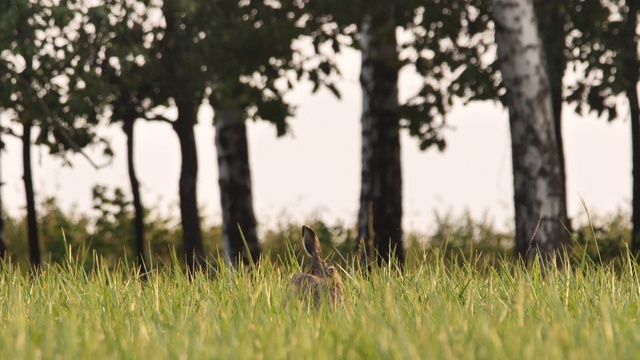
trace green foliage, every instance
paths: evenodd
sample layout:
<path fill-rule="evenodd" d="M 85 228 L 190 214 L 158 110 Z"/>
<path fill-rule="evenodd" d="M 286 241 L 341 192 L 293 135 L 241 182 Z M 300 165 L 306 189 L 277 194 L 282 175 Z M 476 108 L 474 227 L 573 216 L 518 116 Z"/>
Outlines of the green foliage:
<path fill-rule="evenodd" d="M 436 212 L 436 230 L 427 237 L 414 236 L 414 240 L 410 244 L 408 253 L 413 252 L 421 256 L 415 256 L 413 261 L 424 261 L 424 256 L 429 255 L 430 250 L 437 249 L 437 254 L 449 263 L 456 264 L 475 263 L 476 265 L 493 264 L 500 260 L 507 259 L 513 248 L 513 231 L 498 231 L 495 225 L 487 218 L 477 220 L 473 218 L 469 212 L 465 212 L 461 217 L 455 217 L 449 213 L 443 215 Z"/>
<path fill-rule="evenodd" d="M 620 259 L 622 255 L 626 254 L 631 246 L 631 216 L 627 213 L 621 211 L 605 216 L 597 216 L 591 219 L 591 223 L 586 222 L 578 227 L 572 235 L 574 243 L 574 255 L 578 262 L 585 254 L 592 261 L 596 263 L 610 263 Z"/>
<path fill-rule="evenodd" d="M 53 264 L 65 262 L 70 250 L 73 257 L 85 256 L 94 252 L 99 255 L 112 266 L 121 261 L 132 263 L 134 258 L 133 251 L 130 247 L 130 240 L 133 235 L 132 228 L 132 206 L 123 196 L 121 190 L 117 189 L 110 195 L 104 187 L 97 187 L 94 191 L 94 207 L 96 215 L 79 215 L 74 211 L 66 213 L 61 210 L 55 198 L 48 198 L 40 206 L 38 223 L 44 260 Z M 170 250 L 175 248 L 178 237 L 176 227 L 173 220 L 164 219 L 151 213 L 147 225 L 150 229 L 148 236 L 155 239 L 151 250 L 156 254 L 156 261 L 171 262 Z M 7 248 L 13 262 L 23 265 L 27 265 L 26 223 L 25 219 L 5 215 Z M 88 269 L 94 267 L 90 256 L 85 264 Z"/>
<path fill-rule="evenodd" d="M 108 258 L 110 263 L 120 258 L 131 256 L 131 251 L 126 251 L 133 235 L 133 220 L 132 206 L 122 190 L 118 188 L 113 190 L 113 195 L 110 196 L 105 186 L 96 185 L 93 190 L 93 208 L 97 212 L 94 225 L 98 232 L 92 236 L 92 249 L 101 254 L 113 253 Z"/>
<path fill-rule="evenodd" d="M 449 268 L 438 257 L 432 264 L 408 268 L 403 275 L 389 269 L 376 270 L 366 278 L 348 268 L 343 277 L 345 285 L 345 304 L 336 311 L 323 306 L 316 311 L 289 295 L 287 282 L 296 268 L 291 262 L 278 269 L 267 262 L 251 273 L 221 267 L 212 278 L 202 276 L 189 281 L 177 267 L 151 273 L 147 282 L 141 283 L 133 274 L 118 267 L 112 270 L 101 260 L 93 272 L 85 273 L 74 257 L 64 265 L 46 268 L 39 277 L 26 277 L 14 266 L 3 267 L 0 273 L 0 315 L 1 319 L 0 357 L 20 359 L 45 358 L 136 358 L 151 357 L 155 359 L 196 358 L 306 358 L 323 359 L 346 358 L 470 359 L 481 358 L 505 359 L 574 358 L 635 358 L 640 341 L 636 335 L 640 300 L 638 288 L 638 265 L 627 259 L 617 274 L 609 267 L 586 266 L 582 271 L 526 269 L 506 263 L 498 270 L 479 271 L 470 266 Z"/>
<path fill-rule="evenodd" d="M 44 259 L 53 264 L 64 263 L 69 250 L 74 257 L 95 253 L 102 257 L 106 264 L 113 267 L 120 262 L 134 264 L 135 252 L 132 248 L 133 226 L 133 207 L 127 194 L 121 189 L 112 189 L 98 185 L 94 189 L 94 213 L 80 215 L 74 210 L 67 212 L 62 211 L 54 198 L 47 199 L 40 205 L 39 220 Z M 406 235 L 407 266 L 416 266 L 439 259 L 450 265 L 463 266 L 470 263 L 477 267 L 495 264 L 510 259 L 513 246 L 513 230 L 500 230 L 487 218 L 475 219 L 468 212 L 458 217 L 449 214 L 436 214 L 436 225 L 430 232 L 409 231 Z M 572 236 L 574 261 L 578 263 L 586 260 L 595 263 L 609 264 L 618 262 L 627 255 L 630 239 L 630 226 L 628 213 L 620 211 L 613 214 L 586 219 L 575 224 Z M 175 254 L 182 254 L 182 233 L 179 220 L 158 213 L 155 206 L 150 206 L 145 215 L 145 234 L 154 267 L 164 268 L 173 264 Z M 328 223 L 313 215 L 304 224 L 311 226 L 321 239 L 325 257 L 345 267 L 351 263 L 356 255 L 357 241 L 357 229 L 343 222 Z M 292 250 L 297 263 L 308 263 L 300 241 L 300 234 L 303 223 L 280 222 L 273 228 L 263 229 L 262 236 L 263 260 L 281 265 L 290 261 Z M 27 265 L 26 223 L 24 218 L 6 216 L 6 234 L 7 248 L 14 262 L 21 265 Z M 216 266 L 223 261 L 221 257 L 223 245 L 220 224 L 214 224 L 203 228 L 205 247 L 211 264 Z M 86 269 L 94 268 L 93 258 L 89 255 L 85 263 Z"/>
<path fill-rule="evenodd" d="M 303 224 L 310 226 L 316 233 L 320 239 L 325 259 L 346 266 L 353 251 L 356 247 L 356 241 L 357 233 L 356 229 L 339 222 L 332 225 L 328 224 L 316 217 L 313 217 Z M 262 237 L 263 241 L 262 246 L 265 252 L 269 254 L 271 261 L 281 264 L 289 260 L 290 251 L 293 250 L 296 260 L 300 263 L 309 261 L 304 251 L 301 241 L 301 233 L 302 223 L 288 223 L 279 223 L 275 229 L 267 229 Z"/>
<path fill-rule="evenodd" d="M 445 146 L 445 141 L 441 133 L 445 126 L 444 116 L 451 108 L 456 98 L 465 103 L 471 100 L 485 100 L 497 98 L 497 89 L 494 71 L 495 66 L 483 59 L 494 47 L 489 18 L 486 10 L 487 2 L 479 0 L 445 0 L 441 1 L 430 1 L 426 6 L 423 2 L 405 1 L 414 7 L 408 13 L 412 15 L 399 24 L 411 35 L 409 41 L 400 44 L 404 63 L 412 66 L 424 79 L 422 88 L 401 107 L 404 124 L 411 134 L 421 140 L 420 146 L 423 150 L 433 145 L 442 151 Z"/>
<path fill-rule="evenodd" d="M 78 214 L 74 211 L 65 214 L 59 207 L 55 198 L 46 198 L 40 206 L 39 230 L 43 253 L 48 254 L 45 259 L 54 263 L 60 263 L 64 262 L 70 247 L 77 250 L 86 238 L 88 233 L 87 231 L 92 224 L 92 220 L 88 216 Z"/>
<path fill-rule="evenodd" d="M 66 2 L 32 1 L 19 1 L 9 0 L 4 2 L 0 11 L 0 27 L 5 30 L 0 32 L 0 110 L 15 123 L 32 123 L 40 129 L 36 143 L 48 148 L 51 153 L 63 157 L 68 150 L 79 151 L 91 144 L 97 143 L 108 145 L 104 140 L 99 138 L 94 129 L 99 113 L 85 102 L 71 96 L 73 91 L 67 84 L 70 80 L 67 70 L 71 60 L 69 51 L 71 40 L 65 36 L 71 31 L 74 14 Z"/>
<path fill-rule="evenodd" d="M 308 22 L 317 24 L 325 32 L 318 39 L 332 43 L 337 51 L 342 45 L 359 49 L 360 28 L 365 16 L 374 16 L 382 14 L 393 14 L 395 27 L 403 32 L 398 38 L 398 67 L 411 67 L 424 79 L 421 88 L 400 106 L 400 125 L 420 140 L 421 150 L 434 146 L 441 150 L 446 146 L 442 132 L 446 129 L 444 116 L 451 108 L 455 98 L 463 101 L 495 99 L 499 83 L 494 64 L 482 59 L 494 49 L 492 31 L 487 10 L 488 2 L 481 0 L 434 0 L 428 1 L 406 0 L 390 2 L 386 1 L 347 1 L 333 0 L 319 2 L 305 1 L 305 9 L 309 14 Z"/>
<path fill-rule="evenodd" d="M 78 82 L 96 84 L 77 92 L 80 98 L 88 98 L 96 107 L 108 107 L 112 112 L 112 121 L 141 118 L 156 119 L 164 107 L 179 103 L 188 103 L 197 108 L 205 98 L 216 109 L 224 110 L 229 108 L 244 110 L 247 118 L 267 120 L 275 124 L 279 136 L 286 132 L 286 119 L 291 116 L 294 109 L 283 98 L 296 80 L 307 77 L 318 86 L 325 85 L 335 90 L 330 79 L 337 71 L 332 59 L 320 51 L 309 59 L 298 53 L 291 43 L 303 36 L 314 37 L 314 28 L 297 26 L 302 15 L 296 6 L 287 2 L 223 2 L 191 1 L 158 3 L 142 1 L 109 0 L 89 8 L 77 5 L 75 11 L 82 24 L 81 28 L 95 31 L 81 31 L 73 51 L 76 60 L 72 71 Z"/>
<path fill-rule="evenodd" d="M 578 113 L 594 110 L 599 116 L 606 113 L 609 119 L 615 119 L 620 113 L 614 97 L 623 92 L 630 76 L 619 76 L 637 67 L 637 60 L 624 62 L 629 55 L 637 57 L 634 52 L 624 51 L 632 37 L 620 36 L 629 7 L 621 1 L 581 0 L 563 1 L 534 1 L 540 31 L 546 51 L 548 72 L 551 80 L 567 81 L 566 91 L 560 90 L 556 96 L 562 96 L 564 101 L 575 104 Z M 495 25 L 491 19 L 491 2 L 484 0 L 463 1 L 445 0 L 436 2 L 444 7 L 430 8 L 423 18 L 408 28 L 415 34 L 430 34 L 430 36 L 414 36 L 413 46 L 421 53 L 428 54 L 426 58 L 419 57 L 415 63 L 416 70 L 425 77 L 425 85 L 417 98 L 419 105 L 422 97 L 432 102 L 431 114 L 443 114 L 456 96 L 465 102 L 477 100 L 495 100 L 505 104 L 505 94 L 495 57 L 494 31 Z M 575 75 L 568 81 L 563 76 L 568 65 Z M 436 47 L 443 47 L 440 54 Z M 448 85 L 443 88 L 437 84 Z"/>
<path fill-rule="evenodd" d="M 592 0 L 590 6 L 580 6 L 574 20 L 582 27 L 582 31 L 571 33 L 567 38 L 569 45 L 566 53 L 572 67 L 578 75 L 574 82 L 569 84 L 567 101 L 576 104 L 576 112 L 581 113 L 593 112 L 599 116 L 605 115 L 608 120 L 613 120 L 626 112 L 619 109 L 620 104 L 616 97 L 626 91 L 629 87 L 630 82 L 634 83 L 638 82 L 638 52 L 631 49 L 638 47 L 635 41 L 635 19 L 637 15 L 629 6 L 620 1 L 601 2 Z"/>

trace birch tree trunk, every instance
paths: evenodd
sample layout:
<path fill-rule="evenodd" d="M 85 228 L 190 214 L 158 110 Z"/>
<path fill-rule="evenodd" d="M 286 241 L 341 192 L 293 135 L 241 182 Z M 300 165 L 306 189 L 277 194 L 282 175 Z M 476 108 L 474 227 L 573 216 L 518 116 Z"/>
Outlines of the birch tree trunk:
<path fill-rule="evenodd" d="M 260 254 L 260 248 L 257 233 L 257 224 L 253 209 L 252 188 L 246 125 L 243 111 L 239 109 L 230 109 L 226 110 L 216 110 L 215 125 L 216 132 L 215 139 L 217 153 L 220 195 L 223 221 L 222 225 L 224 250 L 226 259 L 235 267 L 242 261 L 245 265 L 258 262 Z M 246 253 L 247 246 L 249 251 L 248 257 Z"/>
<path fill-rule="evenodd" d="M 205 264 L 205 254 L 198 206 L 197 201 L 197 184 L 198 164 L 194 130 L 196 120 L 197 106 L 191 101 L 182 101 L 175 101 L 178 109 L 178 118 L 173 125 L 179 139 L 182 157 L 181 171 L 179 183 L 179 192 L 184 248 L 186 259 L 187 268 L 190 275 L 194 274 L 196 270 L 201 270 Z"/>
<path fill-rule="evenodd" d="M 394 17 L 393 11 L 365 16 L 362 24 L 360 44 L 362 53 L 362 65 L 360 79 L 362 91 L 362 162 L 360 206 L 358 220 L 359 238 L 364 239 L 365 250 L 371 253 L 370 246 L 372 240 L 379 265 L 391 261 L 394 255 L 400 266 L 404 264 L 404 256 L 402 236 L 402 179 L 400 154 L 398 84 L 398 76 L 400 65 L 398 57 Z M 393 5 L 388 8 L 393 10 Z"/>
<path fill-rule="evenodd" d="M 24 173 L 23 178 L 25 189 L 27 212 L 27 227 L 30 262 L 33 269 L 37 271 L 41 269 L 41 253 L 40 248 L 36 209 L 35 204 L 35 196 L 33 186 L 33 181 L 31 163 L 31 137 L 32 123 L 29 119 L 23 126 L 22 142 L 23 144 L 23 169 Z"/>
<path fill-rule="evenodd" d="M 143 279 L 146 279 L 147 275 L 146 247 L 145 240 L 144 217 L 144 210 L 140 193 L 140 185 L 135 171 L 134 154 L 134 133 L 135 117 L 133 116 L 123 119 L 123 130 L 126 136 L 127 142 L 127 158 L 128 172 L 133 199 L 134 211 L 134 249 L 136 252 L 136 259 L 140 274 Z"/>
<path fill-rule="evenodd" d="M 561 181 L 560 196 L 566 199 L 566 169 L 564 151 L 564 144 L 562 131 L 563 87 L 563 80 L 567 64 L 567 61 L 564 52 L 566 48 L 565 39 L 565 31 L 567 6 L 565 2 L 561 0 L 538 0 L 535 6 L 540 8 L 539 14 L 544 16 L 538 16 L 538 28 L 542 38 L 547 61 L 547 67 L 551 96 L 554 127 L 555 131 Z M 565 201 L 562 210 L 562 217 L 561 221 L 567 228 L 571 229 Z"/>
<path fill-rule="evenodd" d="M 562 225 L 563 211 L 566 207 L 566 200 L 563 195 L 561 175 L 549 82 L 545 67 L 546 61 L 537 26 L 532 0 L 493 0 L 493 18 L 496 25 L 496 39 L 503 82 L 507 90 L 512 147 L 516 235 L 516 254 L 530 261 L 538 256 L 546 261 L 568 249 L 569 235 Z"/>

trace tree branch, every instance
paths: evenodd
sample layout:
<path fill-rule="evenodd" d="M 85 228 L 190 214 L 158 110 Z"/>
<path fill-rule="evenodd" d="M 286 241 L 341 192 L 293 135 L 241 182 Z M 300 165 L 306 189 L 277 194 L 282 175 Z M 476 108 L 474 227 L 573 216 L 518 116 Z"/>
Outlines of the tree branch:
<path fill-rule="evenodd" d="M 42 109 L 48 116 L 45 117 L 45 122 L 53 126 L 61 134 L 64 139 L 71 147 L 74 152 L 79 153 L 97 170 L 107 166 L 111 163 L 110 160 L 107 164 L 101 165 L 97 165 L 82 149 L 73 139 L 65 127 L 61 124 L 59 119 L 55 116 L 49 107 L 35 91 L 28 80 L 24 78 L 23 72 L 17 75 L 17 79 L 31 94 L 35 98 L 36 98 Z M 9 72 L 11 72 L 4 62 L 0 62 L 5 69 Z"/>
<path fill-rule="evenodd" d="M 162 115 L 156 114 L 154 114 L 150 116 L 145 116 L 145 119 L 149 121 L 158 121 L 168 123 L 172 125 L 172 127 L 174 123 L 175 122 Z"/>
<path fill-rule="evenodd" d="M 4 128 L 0 128 L 1 130 L 0 132 L 3 134 L 9 135 L 19 139 L 23 138 L 22 137 L 22 136 L 13 131 L 11 128 L 5 127 Z"/>

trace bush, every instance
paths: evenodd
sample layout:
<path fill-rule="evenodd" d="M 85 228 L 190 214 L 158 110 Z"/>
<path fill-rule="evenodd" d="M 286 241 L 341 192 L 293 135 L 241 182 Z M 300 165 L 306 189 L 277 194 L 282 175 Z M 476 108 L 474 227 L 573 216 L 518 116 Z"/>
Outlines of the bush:
<path fill-rule="evenodd" d="M 98 185 L 93 192 L 93 214 L 79 214 L 74 210 L 67 212 L 61 210 L 55 198 L 48 198 L 39 206 L 39 224 L 44 261 L 51 263 L 63 263 L 68 255 L 86 260 L 85 266 L 88 270 L 93 267 L 94 253 L 104 259 L 110 267 L 121 261 L 130 264 L 134 262 L 133 235 L 133 206 L 120 188 L 111 190 Z M 476 220 L 467 212 L 457 218 L 449 214 L 436 214 L 436 228 L 431 234 L 413 230 L 405 233 L 405 246 L 407 266 L 413 266 L 439 257 L 448 264 L 457 265 L 471 262 L 478 266 L 495 264 L 498 260 L 508 258 L 513 248 L 513 230 L 500 230 L 486 217 Z M 628 214 L 619 211 L 614 214 L 583 219 L 572 235 L 574 249 L 573 253 L 577 262 L 588 258 L 597 263 L 614 261 L 625 255 L 630 241 L 630 223 Z M 181 260 L 182 248 L 180 220 L 160 215 L 153 206 L 147 208 L 145 219 L 146 238 L 153 267 L 170 265 L 176 258 Z M 357 229 L 344 222 L 328 224 L 315 215 L 307 222 L 317 233 L 322 243 L 325 257 L 345 267 L 355 263 L 357 244 Z M 263 230 L 262 239 L 263 257 L 278 265 L 287 262 L 292 250 L 296 261 L 300 263 L 306 261 L 300 240 L 301 223 L 281 222 L 273 228 Z M 25 218 L 7 216 L 5 234 L 9 254 L 14 262 L 26 265 L 28 254 Z M 202 227 L 205 247 L 210 255 L 210 263 L 217 264 L 222 256 L 222 232 L 219 224 Z"/>

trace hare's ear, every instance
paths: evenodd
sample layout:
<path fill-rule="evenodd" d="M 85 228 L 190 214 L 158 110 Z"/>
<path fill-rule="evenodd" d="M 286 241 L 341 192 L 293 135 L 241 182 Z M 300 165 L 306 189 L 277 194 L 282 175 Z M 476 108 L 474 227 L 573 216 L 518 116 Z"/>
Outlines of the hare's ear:
<path fill-rule="evenodd" d="M 302 240 L 304 249 L 310 257 L 322 259 L 322 252 L 319 240 L 315 232 L 307 226 L 302 226 Z"/>

